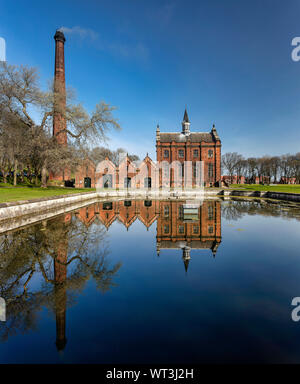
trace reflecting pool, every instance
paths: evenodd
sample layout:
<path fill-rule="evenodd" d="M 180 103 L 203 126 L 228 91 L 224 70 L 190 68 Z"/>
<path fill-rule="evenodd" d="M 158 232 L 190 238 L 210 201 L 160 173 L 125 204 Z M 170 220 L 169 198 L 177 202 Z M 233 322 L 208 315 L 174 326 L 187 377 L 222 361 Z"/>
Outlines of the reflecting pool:
<path fill-rule="evenodd" d="M 198 205 L 181 200 L 165 201 L 146 200 L 102 201 L 50 219 L 0 235 L 0 295 L 1 299 L 0 320 L 0 363 L 45 363 L 49 362 L 74 363 L 219 363 L 237 362 L 296 363 L 300 362 L 300 323 L 292 320 L 292 299 L 300 296 L 300 207 L 255 200 L 207 200 Z"/>

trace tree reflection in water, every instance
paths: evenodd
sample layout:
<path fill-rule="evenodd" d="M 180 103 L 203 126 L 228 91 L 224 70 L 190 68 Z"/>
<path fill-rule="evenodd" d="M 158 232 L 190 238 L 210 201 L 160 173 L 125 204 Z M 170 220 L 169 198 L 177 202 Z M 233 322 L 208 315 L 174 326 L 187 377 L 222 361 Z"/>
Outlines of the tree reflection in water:
<path fill-rule="evenodd" d="M 5 341 L 12 335 L 37 329 L 42 309 L 47 308 L 56 316 L 56 345 L 59 351 L 66 346 L 66 311 L 69 306 L 74 305 L 79 294 L 85 287 L 87 282 L 92 278 L 100 292 L 105 292 L 114 286 L 113 279 L 120 268 L 121 264 L 109 265 L 108 256 L 107 230 L 114 221 L 118 220 L 128 229 L 137 218 L 148 228 L 156 221 L 156 247 L 158 256 L 163 249 L 181 249 L 185 270 L 187 271 L 190 259 L 190 249 L 211 249 L 214 257 L 221 242 L 221 217 L 230 220 L 237 220 L 246 215 L 279 216 L 300 219 L 300 210 L 296 204 L 253 199 L 249 200 L 238 199 L 226 201 L 214 200 L 204 201 L 195 217 L 187 219 L 183 213 L 183 205 L 186 201 L 117 201 L 97 203 L 81 209 L 75 214 L 67 214 L 29 227 L 5 234 L 0 237 L 0 296 L 6 300 L 7 308 L 7 321 L 0 325 L 0 341 Z"/>
<path fill-rule="evenodd" d="M 0 296 L 6 300 L 7 321 L 1 324 L 0 333 L 0 341 L 5 341 L 9 336 L 19 333 L 24 333 L 37 328 L 40 311 L 45 307 L 50 309 L 56 315 L 56 343 L 58 350 L 63 349 L 66 343 L 65 331 L 66 309 L 75 303 L 76 297 L 84 288 L 88 280 L 93 279 L 96 283 L 97 288 L 103 293 L 107 291 L 114 285 L 113 278 L 121 266 L 120 262 L 110 267 L 107 259 L 108 251 L 105 226 L 98 222 L 91 226 L 87 226 L 71 214 L 66 214 L 57 218 L 37 224 L 33 226 L 3 235 L 0 239 Z"/>
<path fill-rule="evenodd" d="M 300 209 L 299 204 L 289 202 L 272 200 L 270 199 L 255 199 L 231 198 L 231 199 L 221 204 L 222 218 L 229 220 L 235 221 L 240 219 L 246 215 L 254 215 L 267 216 L 280 217 L 291 218 L 299 220 L 300 218 Z"/>

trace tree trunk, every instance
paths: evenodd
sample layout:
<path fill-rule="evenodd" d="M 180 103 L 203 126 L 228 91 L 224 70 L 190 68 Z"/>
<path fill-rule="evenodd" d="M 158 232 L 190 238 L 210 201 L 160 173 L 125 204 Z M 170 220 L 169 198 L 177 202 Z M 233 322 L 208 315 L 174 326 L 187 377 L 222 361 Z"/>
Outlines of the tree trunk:
<path fill-rule="evenodd" d="M 3 181 L 3 183 L 7 183 L 7 181 L 5 169 L 2 169 Z"/>
<path fill-rule="evenodd" d="M 15 159 L 14 164 L 14 174 L 13 185 L 16 186 L 17 184 L 17 175 L 18 161 L 19 160 Z"/>
<path fill-rule="evenodd" d="M 45 165 L 42 168 L 42 174 L 41 187 L 43 188 L 47 188 L 47 169 Z"/>

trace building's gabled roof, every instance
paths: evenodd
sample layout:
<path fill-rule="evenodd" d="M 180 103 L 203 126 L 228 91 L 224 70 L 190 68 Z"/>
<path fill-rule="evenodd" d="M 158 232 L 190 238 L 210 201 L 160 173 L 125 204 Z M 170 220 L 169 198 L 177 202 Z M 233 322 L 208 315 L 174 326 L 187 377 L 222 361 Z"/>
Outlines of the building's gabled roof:
<path fill-rule="evenodd" d="M 123 168 L 125 168 L 126 170 L 127 166 L 129 170 L 130 168 L 130 172 L 135 172 L 137 167 L 136 168 L 135 162 L 131 161 L 128 155 L 126 155 L 126 156 L 120 163 L 118 168 L 119 168 L 120 171 Z"/>
<path fill-rule="evenodd" d="M 156 166 L 152 159 L 149 157 L 148 152 L 146 156 L 143 160 L 142 160 L 138 166 L 137 170 L 138 169 L 140 170 L 143 166 L 147 166 L 149 163 L 152 168 L 154 168 Z"/>
<path fill-rule="evenodd" d="M 102 172 L 103 171 L 107 168 L 110 170 L 114 171 L 117 168 L 115 164 L 110 160 L 106 157 L 105 160 L 103 160 L 97 164 L 96 171 L 98 173 Z"/>
<path fill-rule="evenodd" d="M 140 221 L 141 222 L 148 228 L 158 219 L 158 214 L 152 216 L 152 218 L 144 218 L 142 214 L 140 214 L 139 213 L 138 218 Z"/>
<path fill-rule="evenodd" d="M 183 134 L 179 132 L 177 133 L 167 133 L 161 132 L 160 135 L 160 142 L 164 143 L 165 142 L 170 142 L 174 141 L 175 142 L 183 142 L 183 143 L 188 141 L 193 142 L 199 142 L 214 143 L 215 141 L 214 136 L 209 132 L 192 132 L 188 135 Z"/>

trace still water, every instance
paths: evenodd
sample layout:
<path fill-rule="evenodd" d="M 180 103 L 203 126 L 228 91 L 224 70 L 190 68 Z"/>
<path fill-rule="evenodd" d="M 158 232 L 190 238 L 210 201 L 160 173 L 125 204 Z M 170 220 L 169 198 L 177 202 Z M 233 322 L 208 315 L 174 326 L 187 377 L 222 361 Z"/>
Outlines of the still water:
<path fill-rule="evenodd" d="M 6 300 L 6 322 L 0 321 L 0 363 L 54 362 L 69 363 L 87 362 L 92 363 L 224 363 L 235 362 L 300 363 L 300 322 L 291 321 L 292 298 L 300 295 L 300 208 L 271 204 L 260 201 L 204 201 L 197 211 L 187 217 L 183 207 L 184 201 L 128 201 L 100 202 L 31 226 L 0 235 L 0 296 Z"/>

